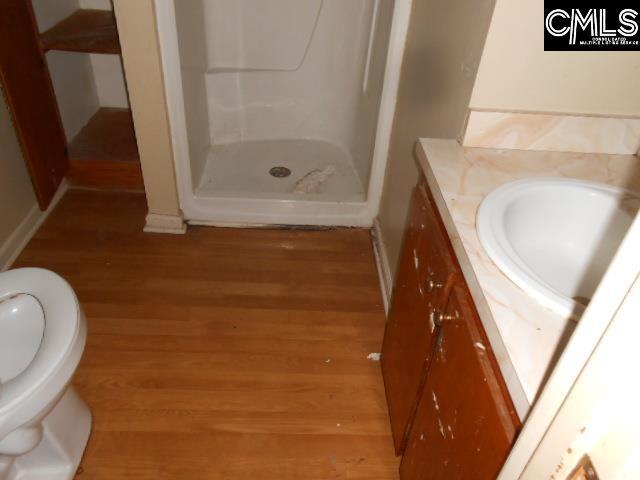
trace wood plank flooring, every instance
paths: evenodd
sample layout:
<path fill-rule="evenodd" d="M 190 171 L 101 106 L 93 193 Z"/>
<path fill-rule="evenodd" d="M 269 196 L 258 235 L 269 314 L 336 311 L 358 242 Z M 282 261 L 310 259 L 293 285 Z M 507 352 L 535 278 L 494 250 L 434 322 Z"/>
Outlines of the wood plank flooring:
<path fill-rule="evenodd" d="M 73 285 L 88 316 L 89 334 L 86 350 L 74 383 L 94 411 L 93 432 L 77 479 L 245 479 L 272 480 L 340 479 L 397 480 L 398 461 L 394 455 L 379 364 L 366 359 L 368 353 L 380 351 L 385 321 L 369 234 L 366 230 L 305 231 L 191 228 L 186 236 L 142 234 L 146 206 L 144 197 L 138 194 L 71 190 L 65 197 L 13 266 L 39 266 L 59 272 Z"/>

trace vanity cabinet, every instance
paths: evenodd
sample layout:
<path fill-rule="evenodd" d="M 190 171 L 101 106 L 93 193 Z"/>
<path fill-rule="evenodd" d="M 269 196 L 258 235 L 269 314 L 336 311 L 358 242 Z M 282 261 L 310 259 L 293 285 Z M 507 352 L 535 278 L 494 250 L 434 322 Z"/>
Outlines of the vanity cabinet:
<path fill-rule="evenodd" d="M 425 179 L 422 177 L 414 192 L 382 350 L 382 368 L 396 453 L 403 456 L 401 467 L 401 480 L 472 478 L 479 480 L 495 478 L 510 449 L 520 425 L 517 415 L 437 209 Z"/>
<path fill-rule="evenodd" d="M 502 391 L 496 370 L 489 357 L 488 341 L 478 327 L 478 319 L 467 290 L 457 285 L 443 314 L 442 326 L 439 331 L 434 355 L 413 422 L 408 443 L 400 467 L 402 480 L 445 479 L 495 479 L 506 458 L 516 434 L 517 424 L 508 399 Z"/>
<path fill-rule="evenodd" d="M 421 389 L 424 383 L 438 333 L 435 316 L 444 307 L 458 270 L 448 256 L 439 254 L 446 246 L 446 240 L 442 236 L 428 196 L 425 184 L 421 183 L 415 189 L 391 306 L 382 349 L 382 365 L 395 449 L 398 455 L 403 451 L 408 437 L 411 421 L 415 414 Z"/>

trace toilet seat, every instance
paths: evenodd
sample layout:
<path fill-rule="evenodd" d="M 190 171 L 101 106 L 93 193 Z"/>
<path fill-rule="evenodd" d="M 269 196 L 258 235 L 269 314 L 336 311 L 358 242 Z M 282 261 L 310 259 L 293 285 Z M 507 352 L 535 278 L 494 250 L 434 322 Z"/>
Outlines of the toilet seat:
<path fill-rule="evenodd" d="M 44 333 L 45 323 L 44 313 L 40 304 L 33 296 L 26 294 L 18 294 L 4 299 L 0 298 L 0 384 L 6 383 L 21 374 L 32 362 L 39 350 Z"/>
<path fill-rule="evenodd" d="M 0 273 L 0 300 L 21 294 L 30 295 L 38 301 L 44 313 L 44 330 L 41 342 L 33 359 L 23 371 L 0 387 L 0 439 L 14 429 L 33 420 L 57 400 L 76 369 L 83 351 L 86 338 L 86 322 L 75 294 L 69 284 L 55 273 L 46 270 L 34 268 L 25 268 Z"/>

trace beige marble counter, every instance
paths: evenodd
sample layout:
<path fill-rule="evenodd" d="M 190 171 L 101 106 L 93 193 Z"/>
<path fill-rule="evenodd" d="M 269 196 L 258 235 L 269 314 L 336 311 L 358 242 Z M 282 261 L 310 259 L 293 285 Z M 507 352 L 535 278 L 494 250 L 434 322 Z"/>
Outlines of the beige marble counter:
<path fill-rule="evenodd" d="M 422 139 L 417 146 L 417 156 L 432 191 L 492 346 L 506 382 L 520 416 L 525 417 L 575 325 L 573 320 L 564 318 L 541 306 L 507 278 L 491 261 L 480 245 L 475 228 L 476 213 L 485 196 L 500 185 L 519 179 L 537 177 L 567 177 L 602 182 L 640 192 L 640 158 L 630 155 L 614 155 L 464 148 L 454 140 Z"/>

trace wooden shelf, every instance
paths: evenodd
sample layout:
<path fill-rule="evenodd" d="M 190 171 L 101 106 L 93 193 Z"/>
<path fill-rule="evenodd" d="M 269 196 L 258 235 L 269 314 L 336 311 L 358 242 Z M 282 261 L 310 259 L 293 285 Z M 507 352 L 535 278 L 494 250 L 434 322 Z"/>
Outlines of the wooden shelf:
<path fill-rule="evenodd" d="M 134 127 L 130 110 L 115 108 L 100 108 L 97 112 L 69 144 L 68 149 L 70 163 L 69 178 L 73 184 L 86 186 L 131 188 L 143 188 L 142 175 Z"/>
<path fill-rule="evenodd" d="M 55 50 L 92 53 L 120 54 L 121 50 L 116 25 L 114 12 L 110 11 L 100 10 L 83 9 L 77 11 L 48 30 L 41 35 L 41 40 L 44 51 Z"/>

